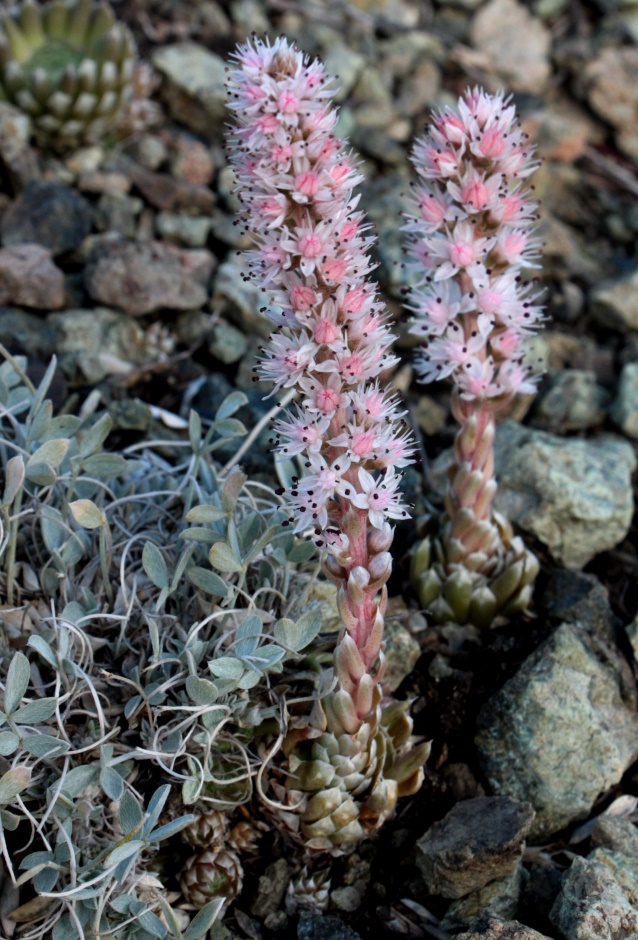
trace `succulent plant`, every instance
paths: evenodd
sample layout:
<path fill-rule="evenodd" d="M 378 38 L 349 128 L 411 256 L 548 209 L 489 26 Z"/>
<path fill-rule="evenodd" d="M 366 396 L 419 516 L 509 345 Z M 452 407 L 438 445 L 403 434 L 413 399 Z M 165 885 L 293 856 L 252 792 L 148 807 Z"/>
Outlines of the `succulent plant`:
<path fill-rule="evenodd" d="M 181 836 L 182 840 L 194 848 L 208 848 L 221 846 L 226 839 L 228 830 L 228 819 L 223 813 L 215 810 L 200 815 L 182 831 Z"/>
<path fill-rule="evenodd" d="M 205 851 L 188 859 L 180 882 L 182 893 L 186 900 L 197 908 L 202 908 L 207 904 L 217 898 L 223 897 L 227 904 L 234 899 L 241 890 L 243 879 L 243 871 L 239 858 L 234 851 L 222 849 Z"/>
<path fill-rule="evenodd" d="M 302 910 L 310 910 L 320 912 L 327 911 L 329 906 L 331 882 L 329 877 L 330 870 L 326 869 L 316 872 L 304 867 L 299 874 L 291 879 L 288 885 L 285 901 L 286 912 L 292 916 Z"/>
<path fill-rule="evenodd" d="M 122 107 L 131 95 L 136 56 L 135 42 L 127 27 L 116 21 L 113 11 L 106 3 L 92 0 L 54 0 L 41 8 L 32 0 L 26 0 L 19 6 L 0 14 L 0 97 L 16 106 L 31 117 L 35 136 L 43 144 L 53 149 L 63 150 L 101 137 L 117 119 Z"/>
<path fill-rule="evenodd" d="M 431 750 L 428 743 L 415 744 L 412 735 L 413 722 L 408 713 L 409 702 L 393 702 L 383 708 L 379 705 L 380 695 L 377 689 L 375 705 L 367 722 L 363 723 L 355 734 L 337 733 L 329 729 L 296 746 L 289 756 L 289 774 L 284 783 L 273 780 L 274 794 L 288 809 L 280 815 L 291 836 L 302 844 L 308 857 L 326 853 L 336 856 L 347 854 L 363 839 L 376 832 L 393 811 L 398 798 L 415 794 L 423 781 L 423 765 Z M 321 703 L 330 714 L 331 700 L 330 696 Z M 327 725 L 334 725 L 328 716 Z"/>

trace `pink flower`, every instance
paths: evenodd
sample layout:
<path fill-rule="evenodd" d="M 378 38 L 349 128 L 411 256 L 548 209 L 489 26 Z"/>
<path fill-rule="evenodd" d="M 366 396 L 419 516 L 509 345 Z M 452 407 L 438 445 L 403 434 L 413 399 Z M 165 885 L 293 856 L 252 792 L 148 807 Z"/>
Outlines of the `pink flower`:
<path fill-rule="evenodd" d="M 538 164 L 517 122 L 515 109 L 502 94 L 491 95 L 476 87 L 468 90 L 459 102 L 457 113 L 448 109 L 436 117 L 429 135 L 414 146 L 413 160 L 418 174 L 427 181 L 427 188 L 416 187 L 413 199 L 413 213 L 406 227 L 411 266 L 421 276 L 412 292 L 410 307 L 415 314 L 412 332 L 426 341 L 417 368 L 423 382 L 451 376 L 466 400 L 504 399 L 515 391 L 514 382 L 518 377 L 522 390 L 530 385 L 525 371 L 515 367 L 526 337 L 538 327 L 543 313 L 532 290 L 520 276 L 522 267 L 536 267 L 539 242 L 533 234 L 537 206 L 521 183 Z M 445 165 L 434 156 L 445 155 Z"/>
<path fill-rule="evenodd" d="M 257 40 L 239 47 L 230 81 L 230 106 L 235 122 L 231 138 L 231 156 L 244 212 L 245 230 L 255 246 L 249 255 L 250 279 L 267 294 L 263 311 L 280 327 L 271 336 L 257 371 L 260 377 L 271 381 L 275 390 L 293 387 L 300 395 L 300 406 L 274 423 L 271 441 L 279 459 L 297 459 L 302 469 L 286 492 L 287 522 L 297 532 L 307 532 L 328 557 L 325 563 L 347 598 L 351 579 L 358 581 L 352 597 L 364 596 L 365 602 L 346 600 L 351 606 L 343 625 L 359 648 L 366 673 L 377 681 L 383 604 L 376 596 L 391 570 L 387 552 L 393 537 L 388 521 L 408 517 L 399 492 L 400 475 L 395 470 L 411 463 L 414 444 L 402 420 L 396 396 L 379 388 L 379 375 L 397 361 L 388 351 L 392 342 L 388 315 L 369 276 L 374 267 L 369 251 L 374 241 L 352 188 L 362 180 L 353 156 L 335 135 L 336 113 L 329 100 L 335 93 L 320 63 L 312 62 L 282 37 L 273 42 Z M 457 153 L 448 146 L 432 154 L 432 166 L 456 169 Z M 451 224 L 460 218 L 451 198 L 443 195 L 443 218 Z M 487 248 L 467 236 L 467 253 L 481 257 Z M 353 679 L 337 675 L 344 688 L 353 689 Z M 369 691 L 360 701 L 370 703 Z"/>

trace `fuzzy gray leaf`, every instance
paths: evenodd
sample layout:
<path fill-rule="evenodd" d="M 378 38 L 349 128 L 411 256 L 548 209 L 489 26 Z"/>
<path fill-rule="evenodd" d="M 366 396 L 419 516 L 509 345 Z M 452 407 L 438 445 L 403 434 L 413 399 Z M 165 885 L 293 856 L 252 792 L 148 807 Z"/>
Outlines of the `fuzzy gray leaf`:
<path fill-rule="evenodd" d="M 22 652 L 15 652 L 10 663 L 6 679 L 4 698 L 4 710 L 7 715 L 11 716 L 18 707 L 28 688 L 30 677 L 30 666 L 28 658 Z"/>
<path fill-rule="evenodd" d="M 194 507 L 187 513 L 186 517 L 187 521 L 199 524 L 213 523 L 225 518 L 227 514 L 225 510 L 220 507 L 206 504 Z"/>
<path fill-rule="evenodd" d="M 213 572 L 198 566 L 194 566 L 186 570 L 186 575 L 194 585 L 209 594 L 221 597 L 226 597 L 228 593 L 228 588 L 226 584 L 218 575 Z"/>
<path fill-rule="evenodd" d="M 47 720 L 55 713 L 57 702 L 56 698 L 44 698 L 26 704 L 17 710 L 13 716 L 16 723 L 32 723 L 37 724 Z"/>
<path fill-rule="evenodd" d="M 192 675 L 187 678 L 186 683 L 186 690 L 189 697 L 196 705 L 203 706 L 213 705 L 219 697 L 219 692 L 215 684 L 208 680 Z"/>
<path fill-rule="evenodd" d="M 56 470 L 62 462 L 67 452 L 70 442 L 69 438 L 56 438 L 48 441 L 40 446 L 29 458 L 27 462 L 27 470 L 39 464 L 47 464 Z"/>
<path fill-rule="evenodd" d="M 248 403 L 248 398 L 242 391 L 233 391 L 225 398 L 219 407 L 215 415 L 215 420 L 218 421 L 230 417 L 241 407 Z"/>
<path fill-rule="evenodd" d="M 207 904 L 195 915 L 184 933 L 184 940 L 200 940 L 207 932 L 217 919 L 224 903 L 225 898 L 217 898 Z"/>
<path fill-rule="evenodd" d="M 225 573 L 235 573 L 242 570 L 242 563 L 230 546 L 226 543 L 222 542 L 218 542 L 210 548 L 209 557 L 210 564 Z"/>
<path fill-rule="evenodd" d="M 142 558 L 143 566 L 146 573 L 152 582 L 158 587 L 162 589 L 168 587 L 169 579 L 169 573 L 167 565 L 162 554 L 157 546 L 149 540 L 144 546 Z"/>
<path fill-rule="evenodd" d="M 23 746 L 25 750 L 34 756 L 39 757 L 50 756 L 54 753 L 58 755 L 69 749 L 70 745 L 66 742 L 54 736 L 47 734 L 34 734 L 27 734 L 23 740 Z"/>
<path fill-rule="evenodd" d="M 4 774 L 0 780 L 0 804 L 8 804 L 12 802 L 16 796 L 28 787 L 31 781 L 31 769 L 26 766 L 19 766 L 11 769 Z"/>
<path fill-rule="evenodd" d="M 5 731 L 0 733 L 0 756 L 8 756 L 16 751 L 20 743 L 20 738 L 13 731 Z"/>
<path fill-rule="evenodd" d="M 8 507 L 13 501 L 20 490 L 23 484 L 25 476 L 25 465 L 22 456 L 17 455 L 7 460 L 5 475 L 5 485 L 3 497 L 3 504 Z"/>

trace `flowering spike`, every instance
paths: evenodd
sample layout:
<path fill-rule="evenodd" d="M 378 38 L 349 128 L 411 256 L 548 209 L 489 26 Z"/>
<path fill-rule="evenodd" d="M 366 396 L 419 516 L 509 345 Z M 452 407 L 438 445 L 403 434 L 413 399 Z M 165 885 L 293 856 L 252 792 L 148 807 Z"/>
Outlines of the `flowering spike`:
<path fill-rule="evenodd" d="M 257 373 L 277 390 L 295 389 L 298 403 L 274 424 L 273 447 L 279 460 L 299 456 L 309 471 L 285 493 L 294 532 L 308 532 L 323 553 L 325 572 L 337 585 L 342 628 L 335 653 L 336 690 L 325 702 L 327 734 L 353 736 L 347 748 L 361 748 L 361 761 L 376 762 L 371 745 L 380 716 L 378 683 L 383 671 L 382 641 L 385 585 L 391 571 L 392 521 L 409 518 L 399 490 L 402 469 L 411 463 L 415 445 L 403 422 L 397 395 L 380 387 L 380 375 L 398 361 L 389 351 L 393 340 L 385 310 L 369 277 L 374 266 L 368 253 L 374 239 L 352 189 L 362 180 L 355 157 L 334 134 L 337 114 L 330 101 L 336 91 L 319 60 L 312 61 L 283 37 L 272 42 L 255 39 L 237 49 L 235 71 L 231 74 L 229 107 L 234 115 L 230 146 L 248 234 L 255 248 L 247 254 L 250 276 L 270 297 L 265 313 L 278 325 L 263 353 Z M 332 821 L 338 828 L 331 845 L 354 841 L 362 831 L 358 823 L 351 831 L 335 810 Z M 306 818 L 308 843 L 318 849 L 316 822 Z"/>
<path fill-rule="evenodd" d="M 474 572 L 477 591 L 481 579 L 497 577 L 529 553 L 514 542 L 509 524 L 495 518 L 492 507 L 496 484 L 493 478 L 495 413 L 509 403 L 516 392 L 534 393 L 536 380 L 525 361 L 525 342 L 544 318 L 535 284 L 520 277 L 524 269 L 538 266 L 539 239 L 534 235 L 538 204 L 531 199 L 525 181 L 539 164 L 517 121 L 515 107 L 500 92 L 493 96 L 477 88 L 467 90 L 456 110 L 448 109 L 434 116 L 429 133 L 415 144 L 412 159 L 420 179 L 412 194 L 412 212 L 406 225 L 410 265 L 420 273 L 411 295 L 411 308 L 415 314 L 412 331 L 424 341 L 416 367 L 423 383 L 450 377 L 454 384 L 451 409 L 460 426 L 455 445 L 455 459 L 445 500 L 447 517 L 441 528 L 438 573 L 442 586 L 460 564 Z M 413 564 L 413 577 L 430 610 L 448 619 L 450 606 L 438 592 L 432 593 L 436 581 L 422 578 L 432 553 L 427 552 L 427 562 Z M 457 604 L 462 619 L 480 609 L 482 622 L 490 604 L 478 599 L 476 604 Z M 520 578 L 513 595 L 528 587 Z"/>

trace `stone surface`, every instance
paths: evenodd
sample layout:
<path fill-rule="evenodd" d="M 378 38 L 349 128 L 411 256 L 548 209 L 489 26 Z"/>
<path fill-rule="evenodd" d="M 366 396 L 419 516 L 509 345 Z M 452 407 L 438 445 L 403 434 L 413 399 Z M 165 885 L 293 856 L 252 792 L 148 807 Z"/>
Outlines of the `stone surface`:
<path fill-rule="evenodd" d="M 553 907 L 550 916 L 552 921 L 567 940 L 634 940 L 638 935 L 638 912 L 630 904 L 620 886 L 605 866 L 577 857 L 564 876 L 562 890 Z"/>
<path fill-rule="evenodd" d="M 210 352 L 217 360 L 226 364 L 236 363 L 246 352 L 248 348 L 248 341 L 244 333 L 228 323 L 218 322 L 212 329 L 207 338 L 207 345 Z"/>
<path fill-rule="evenodd" d="M 623 366 L 615 400 L 612 407 L 611 414 L 614 421 L 627 436 L 638 439 L 638 362 L 630 362 Z"/>
<path fill-rule="evenodd" d="M 77 249 L 91 229 L 91 209 L 86 200 L 71 188 L 61 183 L 33 181 L 27 184 L 23 193 L 5 212 L 0 223 L 0 234 L 4 245 L 13 245 L 27 243 L 36 243 L 50 250 L 53 255 L 58 255 Z"/>
<path fill-rule="evenodd" d="M 497 77 L 497 84 L 504 81 L 510 90 L 540 93 L 544 88 L 550 75 L 549 54 L 551 35 L 545 26 L 533 16 L 525 5 L 514 0 L 490 0 L 477 13 L 472 21 L 471 37 L 474 48 L 485 55 L 485 66 Z"/>
<path fill-rule="evenodd" d="M 256 336 L 267 339 L 274 328 L 272 323 L 259 309 L 264 306 L 264 296 L 256 286 L 244 280 L 245 270 L 235 259 L 222 262 L 216 274 L 212 304 L 212 309 L 219 312 L 242 330 L 246 336 Z"/>
<path fill-rule="evenodd" d="M 60 363 L 64 372 L 71 377 L 80 376 L 90 382 L 98 382 L 110 374 L 124 373 L 130 370 L 133 364 L 140 364 L 145 359 L 145 340 L 143 331 L 134 319 L 117 311 L 98 307 L 91 309 L 75 309 L 53 314 L 48 317 L 47 322 L 56 333 L 56 349 L 60 357 Z"/>
<path fill-rule="evenodd" d="M 0 342 L 13 352 L 17 352 L 42 361 L 48 361 L 55 351 L 55 334 L 48 320 L 43 321 L 42 317 L 25 311 L 2 307 L 0 311 Z"/>
<path fill-rule="evenodd" d="M 629 275 L 602 283 L 593 290 L 590 296 L 590 311 L 602 326 L 618 328 L 623 331 L 629 330 L 638 330 L 638 268 Z"/>
<path fill-rule="evenodd" d="M 627 818 L 610 816 L 602 814 L 597 820 L 591 835 L 592 845 L 608 848 L 615 852 L 619 852 L 638 860 L 638 827 Z"/>
<path fill-rule="evenodd" d="M 125 238 L 133 238 L 137 230 L 138 219 L 144 207 L 144 202 L 140 198 L 121 195 L 113 195 L 105 192 L 101 197 L 95 209 L 94 220 L 96 228 L 102 232 L 114 232 Z"/>
<path fill-rule="evenodd" d="M 534 815 L 531 804 L 502 796 L 474 798 L 457 803 L 445 818 L 432 825 L 417 843 L 417 864 L 422 872 L 428 893 L 450 898 L 461 898 L 497 879 L 512 873 L 521 857 L 524 843 Z"/>
<path fill-rule="evenodd" d="M 630 856 L 623 852 L 617 851 L 604 847 L 598 847 L 588 854 L 588 860 L 605 866 L 611 873 L 623 891 L 630 904 L 638 911 L 638 855 Z"/>
<path fill-rule="evenodd" d="M 482 766 L 493 790 L 516 799 L 528 799 L 537 813 L 530 830 L 532 839 L 541 839 L 586 816 L 597 798 L 617 783 L 638 754 L 638 720 L 634 690 L 629 690 L 622 679 L 627 667 L 611 647 L 579 625 L 563 624 L 525 661 L 517 673 L 484 706 L 478 715 L 476 744 Z"/>
<path fill-rule="evenodd" d="M 636 465 L 636 456 L 630 443 L 609 437 L 601 437 L 593 440 L 565 439 L 506 421 L 497 431 L 495 447 L 496 471 L 499 484 L 495 505 L 508 519 L 541 540 L 559 563 L 571 568 L 583 567 L 598 554 L 616 546 L 627 535 L 633 512 L 631 474 Z"/>
<path fill-rule="evenodd" d="M 456 940 L 549 940 L 546 936 L 516 921 L 506 921 L 497 915 L 490 912 L 484 912 L 469 932 L 457 935 Z"/>
<path fill-rule="evenodd" d="M 105 305 L 117 307 L 130 314 L 139 315 L 162 309 L 184 310 L 198 308 L 206 303 L 208 296 L 208 284 L 214 263 L 214 257 L 207 251 L 178 251 L 158 242 L 139 243 L 131 241 L 104 238 L 96 241 L 91 248 L 84 276 L 87 290 L 93 299 Z"/>
<path fill-rule="evenodd" d="M 347 925 L 336 915 L 310 911 L 302 911 L 300 915 L 297 930 L 297 940 L 359 940 L 359 934 Z"/>
<path fill-rule="evenodd" d="M 62 307 L 65 301 L 64 273 L 52 262 L 50 251 L 36 244 L 22 244 L 0 249 L 0 305 L 13 304 L 36 309 L 53 310 Z"/>
<path fill-rule="evenodd" d="M 252 914 L 261 919 L 279 909 L 282 905 L 284 896 L 291 878 L 291 869 L 286 859 L 280 858 L 268 865 L 263 875 L 260 876 L 256 894 L 250 908 Z"/>
<path fill-rule="evenodd" d="M 463 898 L 453 901 L 440 923 L 441 930 L 455 930 L 459 928 L 469 927 L 483 911 L 489 911 L 502 917 L 508 919 L 516 915 L 522 886 L 526 875 L 523 865 L 519 862 L 514 871 L 504 877 L 491 882 L 484 887 Z"/>
<path fill-rule="evenodd" d="M 210 218 L 192 216 L 166 212 L 159 212 L 156 218 L 156 225 L 157 231 L 164 241 L 195 248 L 205 246 L 211 226 Z"/>
<path fill-rule="evenodd" d="M 579 623 L 608 641 L 614 639 L 615 619 L 609 601 L 608 591 L 594 575 L 562 569 L 553 569 L 549 573 L 542 592 L 538 598 L 539 606 L 556 625 L 563 622 Z"/>
<path fill-rule="evenodd" d="M 635 77 L 638 72 L 638 47 L 630 45 L 620 47 L 614 44 L 604 48 L 596 58 L 585 66 L 581 80 L 586 87 L 588 100 L 593 109 L 607 122 L 615 128 L 618 146 L 627 155 L 635 159 L 638 158 L 638 86 Z"/>
<path fill-rule="evenodd" d="M 589 370 L 569 369 L 560 372 L 552 376 L 536 401 L 532 421 L 535 426 L 555 433 L 583 430 L 601 425 L 605 418 L 605 410 L 609 397 L 605 389 L 597 384 L 595 372 Z"/>
<path fill-rule="evenodd" d="M 399 621 L 393 619 L 392 612 L 389 611 L 385 627 L 384 635 L 386 668 L 383 679 L 383 689 L 386 694 L 390 694 L 396 691 L 406 677 L 410 675 L 421 655 L 421 651 L 419 643 Z"/>
<path fill-rule="evenodd" d="M 223 59 L 196 43 L 184 42 L 159 48 L 153 55 L 153 64 L 164 77 L 162 93 L 171 114 L 176 120 L 197 132 L 209 136 L 220 128 L 226 118 L 225 63 Z"/>

